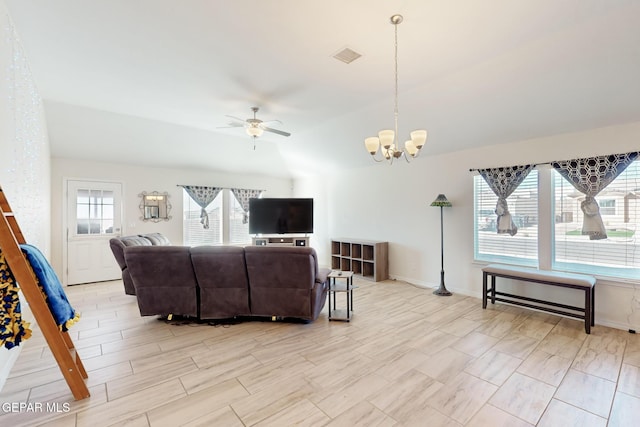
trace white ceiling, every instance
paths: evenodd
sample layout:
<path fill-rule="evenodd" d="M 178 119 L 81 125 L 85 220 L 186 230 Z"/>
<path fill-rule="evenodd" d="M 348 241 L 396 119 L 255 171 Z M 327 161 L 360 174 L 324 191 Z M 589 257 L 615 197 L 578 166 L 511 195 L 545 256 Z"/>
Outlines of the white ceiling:
<path fill-rule="evenodd" d="M 267 0 L 5 0 L 20 36 L 45 105 L 53 155 L 164 166 L 208 168 L 288 176 L 339 168 L 365 166 L 372 162 L 363 145 L 363 139 L 393 125 L 393 28 L 388 18 L 398 12 L 405 17 L 399 28 L 399 132 L 403 138 L 416 128 L 426 128 L 430 134 L 423 156 L 640 120 L 640 1 L 568 0 L 430 0 L 325 0 L 321 1 Z M 226 114 L 247 118 L 253 105 L 260 107 L 258 118 L 283 121 L 271 126 L 293 133 L 289 138 L 267 133 L 257 141 L 256 150 L 241 128 L 218 129 L 227 124 Z M 331 57 L 347 46 L 363 55 L 349 66 Z"/>

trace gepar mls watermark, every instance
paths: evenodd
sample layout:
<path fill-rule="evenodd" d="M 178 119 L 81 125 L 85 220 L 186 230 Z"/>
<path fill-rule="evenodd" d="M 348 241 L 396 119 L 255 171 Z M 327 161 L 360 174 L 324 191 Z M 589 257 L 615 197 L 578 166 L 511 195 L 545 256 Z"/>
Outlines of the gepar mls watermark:
<path fill-rule="evenodd" d="M 69 402 L 3 402 L 0 406 L 3 413 L 40 413 L 44 412 L 51 413 L 65 413 L 70 412 L 71 407 Z"/>

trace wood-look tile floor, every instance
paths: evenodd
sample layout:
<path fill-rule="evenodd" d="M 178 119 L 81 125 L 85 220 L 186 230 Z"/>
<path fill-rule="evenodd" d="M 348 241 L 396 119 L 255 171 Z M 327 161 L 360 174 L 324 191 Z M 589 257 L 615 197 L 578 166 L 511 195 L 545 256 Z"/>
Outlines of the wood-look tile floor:
<path fill-rule="evenodd" d="M 481 300 L 463 296 L 437 297 L 429 290 L 394 281 L 374 283 L 356 280 L 354 317 L 350 323 L 328 321 L 326 307 L 318 320 L 310 324 L 255 321 L 222 326 L 168 322 L 152 317 L 140 317 L 134 297 L 125 295 L 121 281 L 68 287 L 67 294 L 75 308 L 82 313 L 82 319 L 70 332 L 89 373 L 90 398 L 75 402 L 37 327 L 33 338 L 27 341 L 0 395 L 0 425 L 97 426 L 429 426 L 637 426 L 640 418 L 640 337 L 598 325 L 586 336 L 582 322 L 501 304 L 481 310 Z M 43 410 L 12 412 L 7 403 L 42 403 Z M 57 413 L 44 405 L 58 402 Z"/>

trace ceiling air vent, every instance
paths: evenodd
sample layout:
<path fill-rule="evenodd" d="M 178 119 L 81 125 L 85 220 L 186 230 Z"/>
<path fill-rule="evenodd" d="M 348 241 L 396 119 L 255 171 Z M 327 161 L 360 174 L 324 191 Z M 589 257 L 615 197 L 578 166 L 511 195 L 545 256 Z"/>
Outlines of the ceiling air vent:
<path fill-rule="evenodd" d="M 334 58 L 343 62 L 347 64 L 349 64 L 357 59 L 362 56 L 362 55 L 349 48 L 345 48 L 337 53 L 333 56 Z"/>

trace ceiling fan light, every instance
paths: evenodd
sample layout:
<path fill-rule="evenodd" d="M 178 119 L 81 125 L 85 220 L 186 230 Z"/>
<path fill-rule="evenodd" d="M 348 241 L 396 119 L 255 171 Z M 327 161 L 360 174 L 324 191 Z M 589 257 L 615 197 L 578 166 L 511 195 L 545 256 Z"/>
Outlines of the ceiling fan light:
<path fill-rule="evenodd" d="M 427 137 L 427 131 L 425 130 L 416 130 L 410 133 L 412 143 L 413 143 L 418 150 L 422 148 L 424 145 L 426 141 Z"/>
<path fill-rule="evenodd" d="M 380 141 L 378 137 L 369 137 L 365 139 L 364 143 L 367 150 L 371 155 L 375 155 L 376 151 L 377 152 L 380 145 Z"/>
<path fill-rule="evenodd" d="M 255 138 L 255 137 L 259 137 L 263 134 L 264 130 L 262 128 L 255 126 L 251 126 L 246 128 L 247 134 Z"/>
<path fill-rule="evenodd" d="M 381 130 L 378 134 L 379 139 L 381 144 L 385 149 L 389 149 L 392 145 L 394 140 L 395 132 L 392 130 Z"/>

